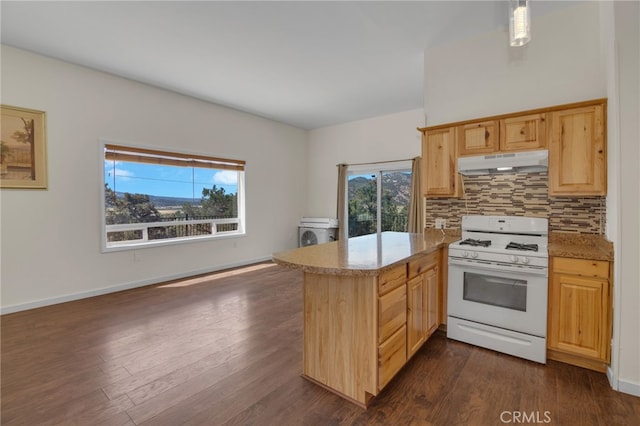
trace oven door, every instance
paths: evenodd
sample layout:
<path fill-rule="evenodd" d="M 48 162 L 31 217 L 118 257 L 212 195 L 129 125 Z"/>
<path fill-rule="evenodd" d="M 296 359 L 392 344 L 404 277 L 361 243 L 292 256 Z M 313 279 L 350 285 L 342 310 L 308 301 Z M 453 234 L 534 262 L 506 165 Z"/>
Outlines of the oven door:
<path fill-rule="evenodd" d="M 450 258 L 448 280 L 448 316 L 459 318 L 542 337 L 546 337 L 547 302 L 548 270 L 513 266 L 481 263 Z"/>

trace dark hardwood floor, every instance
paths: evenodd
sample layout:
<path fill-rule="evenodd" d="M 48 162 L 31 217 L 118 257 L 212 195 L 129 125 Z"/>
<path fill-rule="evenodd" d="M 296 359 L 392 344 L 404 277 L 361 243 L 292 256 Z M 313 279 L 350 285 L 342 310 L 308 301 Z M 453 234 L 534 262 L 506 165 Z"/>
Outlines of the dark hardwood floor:
<path fill-rule="evenodd" d="M 535 423 L 565 425 L 640 425 L 640 398 L 612 391 L 604 374 L 551 361 L 545 366 L 446 339 L 441 333 L 433 336 L 366 411 L 301 378 L 302 317 L 301 294 L 302 272 L 287 270 L 270 262 L 165 284 L 153 286 L 1 316 L 1 425 L 248 425 L 340 425 L 344 424 L 417 425 L 497 425 L 505 423 Z"/>

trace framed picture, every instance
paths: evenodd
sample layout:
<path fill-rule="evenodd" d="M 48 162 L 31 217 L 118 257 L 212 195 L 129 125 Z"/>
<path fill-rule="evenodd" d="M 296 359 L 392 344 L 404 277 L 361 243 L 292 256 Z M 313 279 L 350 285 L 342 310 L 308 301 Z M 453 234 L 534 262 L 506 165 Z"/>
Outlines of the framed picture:
<path fill-rule="evenodd" d="M 0 125 L 1 133 L 0 156 L 0 188 L 24 188 L 47 189 L 46 133 L 45 112 L 23 108 L 1 105 L 1 120 Z"/>

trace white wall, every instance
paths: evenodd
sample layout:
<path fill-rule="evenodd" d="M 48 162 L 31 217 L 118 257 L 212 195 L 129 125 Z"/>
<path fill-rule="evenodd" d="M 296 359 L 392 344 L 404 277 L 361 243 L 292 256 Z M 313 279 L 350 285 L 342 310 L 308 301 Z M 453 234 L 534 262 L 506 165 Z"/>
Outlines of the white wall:
<path fill-rule="evenodd" d="M 425 51 L 425 79 L 424 108 L 428 126 L 449 122 L 585 100 L 608 97 L 614 105 L 609 107 L 609 124 L 620 127 L 608 129 L 610 155 L 609 174 L 610 191 L 607 202 L 608 213 L 607 236 L 613 241 L 616 254 L 614 284 L 616 296 L 614 302 L 614 333 L 610 379 L 614 388 L 640 396 L 640 321 L 638 311 L 640 304 L 639 264 L 640 214 L 638 205 L 640 181 L 638 167 L 640 160 L 639 148 L 638 65 L 638 2 L 617 2 L 603 6 L 614 8 L 616 13 L 610 12 L 613 29 L 606 35 L 602 6 L 598 1 L 570 5 L 553 14 L 542 16 L 532 22 L 532 40 L 525 48 L 509 49 L 506 32 L 499 31 L 469 40 Z M 618 46 L 618 55 L 610 53 L 612 46 Z"/>
<path fill-rule="evenodd" d="M 308 156 L 308 183 L 307 187 L 308 201 L 305 216 L 336 217 L 337 164 L 344 163 L 350 164 L 410 159 L 421 155 L 421 139 L 417 127 L 424 127 L 424 116 L 422 108 L 313 130 L 309 133 Z"/>
<path fill-rule="evenodd" d="M 296 246 L 296 225 L 306 206 L 306 131 L 107 74 L 76 66 L 2 45 L 2 104 L 47 111 L 48 190 L 1 190 L 1 304 L 3 313 L 156 281 L 269 258 L 272 252 Z M 132 251 L 100 253 L 100 194 L 102 166 L 98 138 L 104 138 L 158 147 L 246 160 L 247 236 L 239 238 L 139 249 L 135 263 Z"/>
<path fill-rule="evenodd" d="M 605 97 L 606 93 L 604 73 L 605 68 L 601 52 L 598 28 L 599 10 L 596 1 L 560 9 L 557 13 L 541 16 L 532 23 L 532 41 L 524 47 L 516 49 L 509 47 L 507 31 L 497 31 L 481 36 L 425 51 L 424 108 L 428 126 L 445 123 Z"/>
<path fill-rule="evenodd" d="M 608 81 L 609 98 L 613 104 L 609 110 L 618 115 L 611 121 L 614 128 L 609 131 L 609 145 L 613 141 L 618 163 L 609 168 L 610 185 L 616 185 L 616 191 L 609 195 L 608 206 L 615 206 L 615 226 L 608 230 L 608 235 L 614 242 L 616 257 L 614 281 L 614 335 L 612 375 L 618 389 L 640 396 L 640 318 L 640 261 L 640 190 L 640 109 L 640 2 L 613 2 L 603 7 L 603 17 L 613 20 L 613 30 L 606 28 L 609 49 L 614 51 Z"/>

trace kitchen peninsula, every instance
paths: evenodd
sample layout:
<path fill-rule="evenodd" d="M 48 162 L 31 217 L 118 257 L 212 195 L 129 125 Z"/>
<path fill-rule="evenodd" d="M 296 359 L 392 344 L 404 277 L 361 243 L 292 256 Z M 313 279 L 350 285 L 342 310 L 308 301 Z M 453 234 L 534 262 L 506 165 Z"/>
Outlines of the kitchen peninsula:
<path fill-rule="evenodd" d="M 440 312 L 443 305 L 441 261 L 447 258 L 440 252 L 451 242 L 460 236 L 445 235 L 439 230 L 430 230 L 423 234 L 383 232 L 273 254 L 274 262 L 287 267 L 300 269 L 304 272 L 303 307 L 303 376 L 365 408 L 437 328 L 440 321 Z"/>

